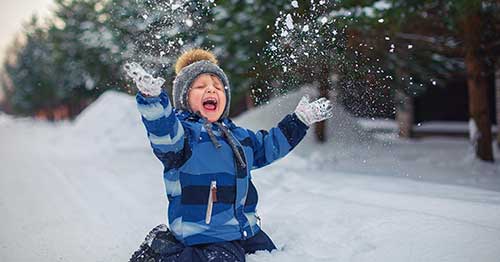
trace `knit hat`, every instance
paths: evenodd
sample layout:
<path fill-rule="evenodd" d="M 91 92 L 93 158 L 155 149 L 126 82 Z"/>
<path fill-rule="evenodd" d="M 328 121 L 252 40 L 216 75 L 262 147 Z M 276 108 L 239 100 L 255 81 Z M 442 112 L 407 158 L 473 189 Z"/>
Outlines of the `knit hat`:
<path fill-rule="evenodd" d="M 230 94 L 230 87 L 228 79 L 226 75 L 223 71 L 217 64 L 218 63 L 213 53 L 200 49 L 193 49 L 186 52 L 179 57 L 176 63 L 176 73 L 177 75 L 173 83 L 173 103 L 175 108 L 188 111 L 192 111 L 188 103 L 188 96 L 191 85 L 198 76 L 205 73 L 216 75 L 221 81 L 224 86 L 225 93 L 227 102 L 221 117 L 227 117 L 229 113 L 231 95 Z"/>

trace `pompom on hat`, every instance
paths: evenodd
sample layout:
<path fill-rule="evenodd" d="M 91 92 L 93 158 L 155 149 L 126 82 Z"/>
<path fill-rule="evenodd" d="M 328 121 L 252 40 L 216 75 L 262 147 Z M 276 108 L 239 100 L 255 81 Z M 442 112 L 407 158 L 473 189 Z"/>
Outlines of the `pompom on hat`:
<path fill-rule="evenodd" d="M 218 66 L 218 62 L 214 54 L 208 51 L 201 49 L 191 49 L 180 56 L 177 60 L 175 67 L 176 77 L 173 83 L 173 103 L 175 108 L 182 110 L 191 111 L 188 102 L 188 95 L 190 87 L 194 80 L 200 75 L 206 73 L 216 75 L 221 81 L 224 86 L 226 98 L 227 102 L 221 117 L 227 117 L 229 113 L 231 95 L 230 97 L 230 87 L 228 79 L 223 70 Z"/>

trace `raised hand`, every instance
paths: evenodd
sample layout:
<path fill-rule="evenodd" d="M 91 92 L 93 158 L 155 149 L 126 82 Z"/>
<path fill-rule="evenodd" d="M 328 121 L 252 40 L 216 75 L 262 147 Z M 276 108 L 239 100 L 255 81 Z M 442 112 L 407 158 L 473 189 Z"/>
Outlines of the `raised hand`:
<path fill-rule="evenodd" d="M 301 98 L 295 110 L 295 113 L 300 120 L 304 123 L 309 126 L 315 122 L 319 122 L 332 117 L 333 115 L 333 106 L 331 102 L 324 97 L 320 98 L 316 101 L 310 102 L 310 98 L 307 94 Z"/>
<path fill-rule="evenodd" d="M 166 80 L 160 77 L 154 78 L 143 69 L 139 64 L 133 62 L 131 63 L 127 63 L 124 65 L 124 69 L 129 77 L 133 79 L 137 87 L 141 93 L 147 96 L 158 96 L 161 92 L 161 87 Z"/>

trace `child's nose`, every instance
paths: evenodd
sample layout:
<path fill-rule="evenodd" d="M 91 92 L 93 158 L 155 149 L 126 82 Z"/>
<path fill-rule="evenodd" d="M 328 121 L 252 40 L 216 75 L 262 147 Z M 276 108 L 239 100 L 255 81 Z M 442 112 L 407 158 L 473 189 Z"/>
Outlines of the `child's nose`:
<path fill-rule="evenodd" d="M 208 85 L 207 88 L 207 92 L 210 93 L 215 93 L 216 88 L 212 85 Z"/>

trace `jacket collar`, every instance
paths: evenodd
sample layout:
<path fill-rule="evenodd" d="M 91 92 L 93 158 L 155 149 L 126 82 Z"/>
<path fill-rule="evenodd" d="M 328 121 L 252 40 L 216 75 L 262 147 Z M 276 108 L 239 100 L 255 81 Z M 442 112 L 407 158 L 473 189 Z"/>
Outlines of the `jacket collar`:
<path fill-rule="evenodd" d="M 183 110 L 177 110 L 176 114 L 179 120 L 183 121 L 188 121 L 197 122 L 203 124 L 205 120 L 198 114 L 189 111 Z M 221 117 L 218 121 L 230 129 L 232 129 L 236 126 L 233 122 L 229 117 Z M 212 126 L 214 125 L 213 123 Z"/>

